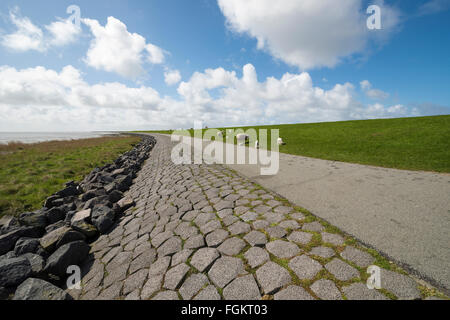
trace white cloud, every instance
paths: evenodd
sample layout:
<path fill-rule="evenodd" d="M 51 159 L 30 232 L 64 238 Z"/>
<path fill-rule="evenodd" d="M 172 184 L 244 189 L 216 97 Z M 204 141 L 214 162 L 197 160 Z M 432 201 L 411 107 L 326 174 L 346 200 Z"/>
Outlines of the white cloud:
<path fill-rule="evenodd" d="M 60 19 L 60 20 L 53 22 L 49 25 L 45 27 L 51 34 L 51 38 L 49 41 L 49 45 L 56 46 L 63 46 L 75 42 L 77 38 L 81 33 L 81 28 L 76 25 L 77 24 L 72 23 L 69 19 L 65 20 Z"/>
<path fill-rule="evenodd" d="M 41 52 L 45 52 L 51 47 L 57 47 L 66 45 L 75 41 L 80 33 L 81 35 L 81 28 L 78 27 L 69 20 L 61 20 L 55 21 L 45 27 L 46 33 L 39 27 L 32 23 L 32 21 L 27 17 L 21 17 L 19 14 L 19 10 L 17 7 L 9 12 L 10 21 L 16 26 L 16 31 L 2 37 L 1 42 L 3 46 L 15 51 L 23 52 L 33 50 Z"/>
<path fill-rule="evenodd" d="M 341 1 L 337 5 L 335 0 L 304 0 L 300 1 L 292 0 L 279 1 L 267 0 L 218 0 L 219 7 L 226 18 L 228 27 L 235 32 L 247 34 L 258 40 L 258 49 L 266 49 L 271 55 L 303 70 L 318 67 L 335 67 L 341 60 L 354 54 L 363 53 L 371 37 L 384 40 L 398 22 L 398 12 L 385 4 L 382 0 L 375 2 L 382 7 L 382 30 L 377 30 L 377 34 L 369 31 L 366 26 L 367 15 L 362 7 L 363 0 L 351 0 Z"/>
<path fill-rule="evenodd" d="M 389 96 L 389 94 L 381 90 L 372 88 L 372 84 L 367 80 L 363 80 L 360 84 L 361 88 L 366 95 L 367 96 L 372 99 L 377 100 L 384 100 L 388 98 Z"/>
<path fill-rule="evenodd" d="M 180 73 L 179 70 L 169 70 L 164 73 L 165 81 L 165 83 L 170 86 L 174 85 L 180 82 L 182 78 Z"/>
<path fill-rule="evenodd" d="M 136 33 L 130 33 L 124 23 L 113 17 L 108 17 L 106 25 L 103 28 L 97 20 L 87 19 L 82 20 L 90 29 L 94 37 L 92 41 L 85 60 L 88 65 L 97 69 L 117 73 L 124 77 L 135 79 L 144 74 L 143 59 L 146 58 L 150 63 L 158 64 L 164 62 L 164 55 L 163 50 L 153 44 L 147 43 L 144 37 Z"/>
<path fill-rule="evenodd" d="M 26 17 L 18 17 L 19 12 L 18 8 L 13 9 L 15 10 L 10 11 L 9 16 L 12 23 L 16 26 L 17 30 L 15 32 L 6 35 L 2 37 L 2 45 L 8 48 L 13 50 L 22 52 L 30 50 L 40 51 L 41 52 L 45 51 L 43 39 L 43 33 L 41 29 L 35 25 Z"/>
<path fill-rule="evenodd" d="M 425 15 L 437 13 L 443 11 L 450 9 L 450 0 L 430 0 L 420 6 L 418 11 L 418 15 Z"/>
<path fill-rule="evenodd" d="M 194 73 L 188 81 L 180 83 L 178 87 L 179 98 L 162 97 L 154 88 L 144 86 L 131 87 L 115 82 L 90 85 L 85 81 L 80 71 L 71 66 L 66 66 L 60 72 L 40 67 L 19 70 L 8 66 L 0 66 L 0 128 L 5 131 L 46 130 L 78 131 L 83 130 L 123 130 L 177 128 L 191 128 L 195 120 L 201 120 L 210 127 L 220 126 L 291 123 L 406 116 L 418 114 L 403 106 L 385 106 L 379 103 L 366 107 L 354 98 L 354 87 L 351 83 L 338 84 L 328 91 L 314 85 L 309 73 L 294 74 L 286 73 L 279 79 L 270 77 L 260 82 L 253 64 L 243 66 L 241 78 L 236 72 L 218 68 Z"/>

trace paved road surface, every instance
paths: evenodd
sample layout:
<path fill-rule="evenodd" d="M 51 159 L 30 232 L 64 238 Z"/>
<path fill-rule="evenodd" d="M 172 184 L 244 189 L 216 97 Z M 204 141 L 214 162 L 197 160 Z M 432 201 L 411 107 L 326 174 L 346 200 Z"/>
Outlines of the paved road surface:
<path fill-rule="evenodd" d="M 256 185 L 223 165 L 174 165 L 170 159 L 172 145 L 167 137 L 157 136 L 158 141 L 127 195 L 135 200 L 136 206 L 127 210 L 109 234 L 101 236 L 92 246 L 90 258 L 83 265 L 82 290 L 69 292 L 77 299 L 198 299 L 202 300 L 225 299 L 241 300 L 260 299 L 386 299 L 394 295 L 400 298 L 411 299 L 422 298 L 416 280 L 396 272 L 381 270 L 383 291 L 369 290 L 365 282 L 367 267 L 377 261 L 364 247 L 351 242 L 349 237 L 336 234 L 333 228 L 325 226 L 314 217 L 300 212 L 274 194 Z"/>

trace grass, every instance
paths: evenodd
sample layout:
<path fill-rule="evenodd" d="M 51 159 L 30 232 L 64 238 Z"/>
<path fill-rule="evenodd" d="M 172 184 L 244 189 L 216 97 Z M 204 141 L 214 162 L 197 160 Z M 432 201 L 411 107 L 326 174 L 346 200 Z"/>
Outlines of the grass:
<path fill-rule="evenodd" d="M 11 143 L 7 145 L 0 145 L 0 217 L 4 215 L 17 215 L 23 212 L 37 209 L 42 207 L 44 200 L 49 196 L 62 188 L 65 182 L 72 180 L 79 181 L 94 168 L 112 162 L 121 154 L 129 150 L 141 139 L 137 137 L 125 137 L 107 137 L 67 141 L 56 141 L 31 144 Z"/>
<path fill-rule="evenodd" d="M 450 115 L 441 116 L 353 121 L 307 124 L 294 124 L 267 126 L 243 127 L 244 131 L 250 128 L 259 129 L 267 129 L 270 142 L 270 129 L 278 129 L 286 145 L 280 147 L 280 152 L 291 154 L 336 161 L 348 162 L 392 168 L 441 172 L 450 173 Z M 169 134 L 173 131 L 157 131 L 161 133 Z M 191 136 L 194 130 L 190 130 Z"/>

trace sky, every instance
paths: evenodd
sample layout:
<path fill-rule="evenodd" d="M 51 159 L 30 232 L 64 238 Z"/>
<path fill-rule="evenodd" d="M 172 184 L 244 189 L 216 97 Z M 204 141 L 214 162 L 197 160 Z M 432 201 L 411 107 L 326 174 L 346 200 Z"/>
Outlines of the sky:
<path fill-rule="evenodd" d="M 0 4 L 0 131 L 71 131 L 146 130 L 191 128 L 197 120 L 210 127 L 291 123 L 303 123 L 450 114 L 450 0 L 346 0 L 338 2 L 334 0 L 196 0 L 192 1 L 172 0 L 125 1 L 115 0 L 80 1 L 70 0 L 14 1 L 2 0 Z M 380 28 L 368 28 L 367 20 L 374 22 L 376 17 L 380 18 Z M 376 11 L 366 11 L 372 5 L 379 7 L 379 17 Z"/>

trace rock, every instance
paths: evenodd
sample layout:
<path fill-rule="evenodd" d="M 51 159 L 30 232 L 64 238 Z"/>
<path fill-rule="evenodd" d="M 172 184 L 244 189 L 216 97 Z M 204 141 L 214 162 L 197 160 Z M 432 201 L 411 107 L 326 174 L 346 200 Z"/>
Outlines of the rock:
<path fill-rule="evenodd" d="M 45 212 L 49 224 L 53 224 L 64 219 L 65 217 L 65 211 L 61 208 L 63 207 L 54 207 L 49 210 Z"/>
<path fill-rule="evenodd" d="M 13 300 L 71 300 L 71 296 L 63 290 L 41 279 L 29 278 L 20 285 L 17 289 L 13 298 Z"/>
<path fill-rule="evenodd" d="M 133 175 L 129 174 L 125 176 L 123 175 L 119 175 L 116 177 L 117 189 L 123 192 L 127 191 L 130 186 L 131 186 L 132 182 L 132 176 Z"/>
<path fill-rule="evenodd" d="M 49 225 L 45 228 L 47 234 L 48 233 L 49 233 L 53 231 L 62 227 L 66 226 L 66 225 L 65 221 L 59 221 L 53 224 Z"/>
<path fill-rule="evenodd" d="M 46 215 L 45 211 L 39 210 L 34 212 L 29 212 L 21 214 L 19 218 L 19 222 L 23 225 L 28 226 L 45 228 L 49 223 Z"/>
<path fill-rule="evenodd" d="M 2 216 L 4 217 L 0 218 L 0 234 L 8 233 L 9 232 L 14 230 L 12 229 L 16 229 L 20 226 L 18 221 L 15 217 L 11 216 Z"/>
<path fill-rule="evenodd" d="M 87 210 L 80 211 L 75 214 L 72 218 L 71 220 L 71 224 L 81 221 L 87 221 L 90 219 L 91 213 L 91 209 L 85 209 Z"/>
<path fill-rule="evenodd" d="M 80 232 L 86 236 L 87 238 L 91 238 L 97 235 L 97 229 L 86 221 L 90 219 L 91 213 L 91 209 L 87 209 L 87 210 L 80 211 L 76 213 L 73 217 L 71 221 L 71 225 L 73 229 Z"/>
<path fill-rule="evenodd" d="M 14 249 L 16 243 L 18 239 L 22 237 L 37 238 L 42 235 L 42 229 L 38 227 L 26 227 L 24 228 L 20 228 L 0 236 L 0 256 Z"/>
<path fill-rule="evenodd" d="M 30 262 L 24 257 L 20 257 L 16 258 L 6 259 L 0 261 L 0 286 L 7 287 L 11 287 L 19 285 L 23 281 L 30 276 L 32 271 Z"/>
<path fill-rule="evenodd" d="M 110 201 L 109 202 L 109 197 L 106 195 L 102 196 L 101 196 L 93 198 L 86 202 L 83 207 L 84 210 L 91 209 L 96 206 L 103 205 L 107 206 L 112 208 L 112 205 Z"/>
<path fill-rule="evenodd" d="M 41 238 L 40 243 L 41 247 L 48 252 L 52 253 L 53 252 L 57 249 L 57 244 L 64 235 L 66 233 L 70 231 L 71 229 L 67 227 L 61 227 L 47 234 L 43 237 Z"/>
<path fill-rule="evenodd" d="M 93 225 L 98 229 L 100 233 L 104 234 L 105 233 L 110 229 L 114 222 L 115 215 L 113 210 L 110 208 L 106 206 L 95 206 L 92 211 L 91 218 Z"/>
<path fill-rule="evenodd" d="M 28 253 L 36 253 L 39 247 L 40 243 L 41 242 L 37 239 L 31 238 L 20 238 L 16 243 L 14 250 L 14 253 L 18 256 Z"/>
<path fill-rule="evenodd" d="M 14 231 L 12 231 L 6 234 L 0 236 L 0 255 L 6 254 L 8 252 L 13 249 L 17 240 L 21 237 L 22 233 L 20 229 Z"/>
<path fill-rule="evenodd" d="M 1 256 L 0 255 L 0 260 L 10 259 L 13 258 L 17 257 L 14 252 L 15 251 L 11 251 L 7 253 Z"/>
<path fill-rule="evenodd" d="M 109 184 L 104 187 L 105 190 L 107 194 L 109 194 L 113 191 L 117 189 L 117 184 L 114 182 L 113 182 Z"/>
<path fill-rule="evenodd" d="M 60 199 L 61 197 L 57 195 L 53 195 L 49 197 L 48 197 L 45 202 L 44 204 L 44 208 L 45 207 L 49 209 L 54 207 L 54 203 L 55 201 Z"/>
<path fill-rule="evenodd" d="M 85 193 L 81 196 L 81 200 L 84 202 L 86 202 L 91 199 L 102 196 L 104 196 L 106 195 L 106 191 L 103 189 L 93 189 L 95 190 L 90 190 Z"/>
<path fill-rule="evenodd" d="M 122 199 L 124 196 L 124 194 L 122 192 L 117 190 L 114 190 L 109 193 L 109 200 L 111 203 L 115 203 Z"/>
<path fill-rule="evenodd" d="M 22 255 L 22 257 L 25 257 L 30 263 L 32 271 L 32 275 L 31 276 L 35 277 L 39 277 L 42 275 L 45 265 L 45 261 L 43 257 L 37 254 L 29 253 L 25 253 L 27 254 Z"/>
<path fill-rule="evenodd" d="M 56 193 L 56 195 L 58 195 L 63 198 L 65 197 L 74 196 L 78 195 L 78 190 L 76 186 L 77 185 L 71 185 L 69 186 L 68 186 L 62 190 Z"/>
<path fill-rule="evenodd" d="M 80 240 L 83 240 L 83 242 L 86 238 L 86 236 L 80 232 L 70 229 L 70 230 L 63 234 L 59 240 L 56 245 L 56 248 L 58 248 L 68 243 Z"/>
<path fill-rule="evenodd" d="M 45 268 L 45 272 L 56 275 L 62 277 L 67 276 L 67 267 L 71 265 L 78 265 L 85 259 L 89 252 L 90 248 L 84 241 L 76 241 L 64 245 L 56 250 L 48 259 Z"/>
<path fill-rule="evenodd" d="M 6 288 L 2 287 L 0 287 L 0 300 L 7 300 L 9 295 L 8 290 Z"/>
<path fill-rule="evenodd" d="M 130 198 L 122 198 L 121 200 L 117 202 L 122 212 L 127 210 L 135 205 L 134 200 Z"/>
<path fill-rule="evenodd" d="M 120 175 L 126 175 L 127 173 L 125 168 L 120 168 L 115 170 L 111 173 L 111 175 L 114 179 L 115 178 Z"/>

